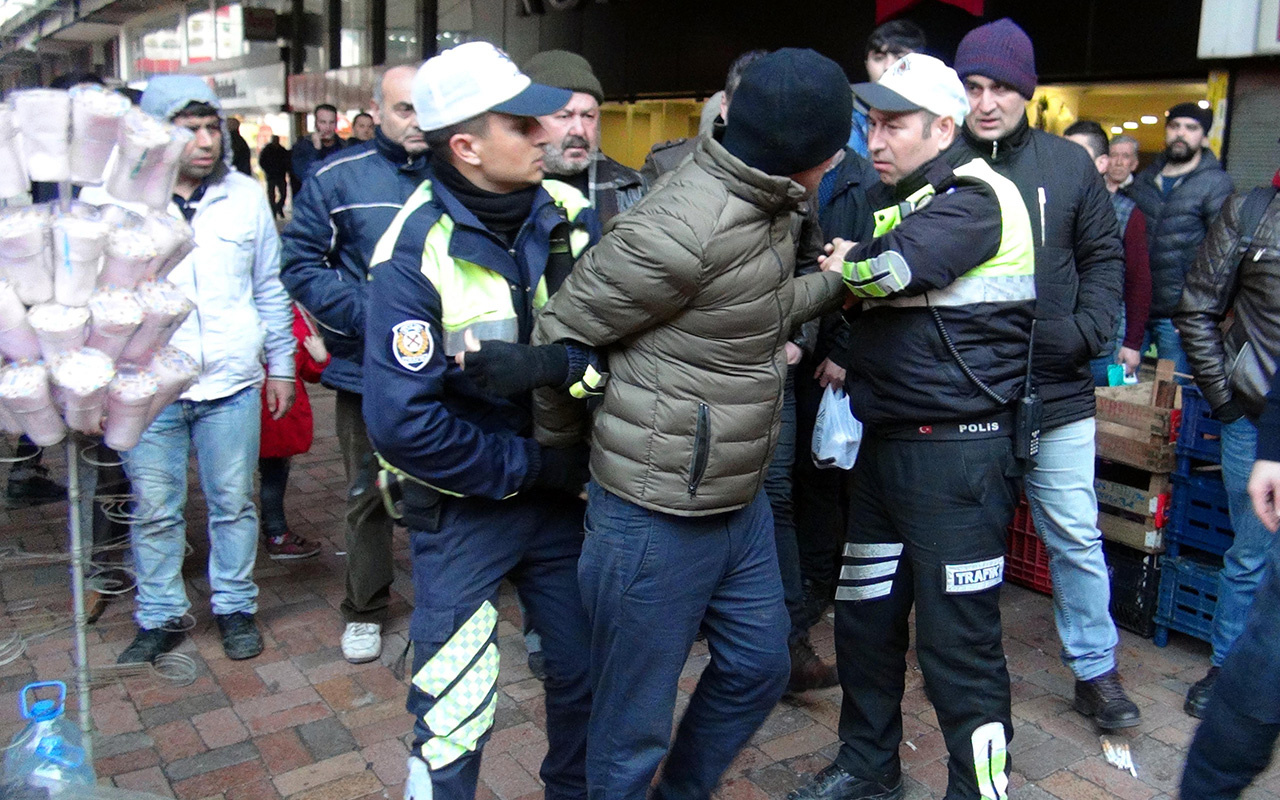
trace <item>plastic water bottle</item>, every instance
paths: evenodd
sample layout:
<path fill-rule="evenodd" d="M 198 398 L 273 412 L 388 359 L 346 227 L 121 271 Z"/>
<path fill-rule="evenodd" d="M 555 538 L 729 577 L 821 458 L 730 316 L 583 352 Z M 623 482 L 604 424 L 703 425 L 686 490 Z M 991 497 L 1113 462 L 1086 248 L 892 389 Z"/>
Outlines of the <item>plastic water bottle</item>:
<path fill-rule="evenodd" d="M 46 789 L 44 796 L 58 797 L 67 785 L 94 785 L 96 778 L 92 764 L 87 762 L 79 728 L 64 717 L 66 685 L 60 681 L 30 683 L 22 688 L 19 700 L 21 714 L 28 722 L 27 726 L 15 736 L 5 753 L 3 788 L 16 794 L 25 789 L 34 789 L 36 798 L 42 796 L 37 790 Z M 33 699 L 39 689 L 57 689 L 57 699 Z"/>

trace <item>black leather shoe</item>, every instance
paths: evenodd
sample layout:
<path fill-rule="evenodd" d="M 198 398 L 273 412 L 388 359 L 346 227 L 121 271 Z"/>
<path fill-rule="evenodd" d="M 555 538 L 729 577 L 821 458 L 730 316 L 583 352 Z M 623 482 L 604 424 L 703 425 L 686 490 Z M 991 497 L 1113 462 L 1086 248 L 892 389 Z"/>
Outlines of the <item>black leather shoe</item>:
<path fill-rule="evenodd" d="M 1211 696 L 1213 688 L 1220 671 L 1220 667 L 1211 666 L 1205 676 L 1190 687 L 1184 706 L 1184 713 L 1199 719 L 1203 717 Z"/>
<path fill-rule="evenodd" d="M 900 800 L 903 796 L 903 787 L 900 780 L 895 786 L 890 788 L 876 782 L 857 778 L 839 766 L 833 763 L 815 775 L 807 785 L 788 794 L 786 800 Z"/>
<path fill-rule="evenodd" d="M 1128 697 L 1123 689 L 1120 677 L 1116 669 L 1112 670 L 1098 677 L 1087 681 L 1076 680 L 1073 708 L 1082 715 L 1091 719 L 1096 726 L 1104 730 L 1122 729 L 1136 726 L 1141 723 L 1141 711 Z"/>
<path fill-rule="evenodd" d="M 117 658 L 117 664 L 152 663 L 158 656 L 171 651 L 185 638 L 185 633 L 181 628 L 183 623 L 181 619 L 175 618 L 170 620 L 161 627 L 153 629 L 140 629 L 133 641 Z"/>
<path fill-rule="evenodd" d="M 226 656 L 232 660 L 242 660 L 252 658 L 260 654 L 263 649 L 263 640 L 252 615 L 243 611 L 225 615 L 214 615 L 222 636 L 222 643 Z"/>
<path fill-rule="evenodd" d="M 790 694 L 806 692 L 810 690 L 834 687 L 840 683 L 836 666 L 827 664 L 817 655 L 808 639 L 804 637 L 791 644 L 789 648 L 791 661 L 791 672 L 786 692 Z"/>
<path fill-rule="evenodd" d="M 6 498 L 9 507 L 14 509 L 61 501 L 66 499 L 66 488 L 49 478 L 47 468 L 41 465 L 28 466 L 20 465 L 11 472 L 6 488 Z"/>

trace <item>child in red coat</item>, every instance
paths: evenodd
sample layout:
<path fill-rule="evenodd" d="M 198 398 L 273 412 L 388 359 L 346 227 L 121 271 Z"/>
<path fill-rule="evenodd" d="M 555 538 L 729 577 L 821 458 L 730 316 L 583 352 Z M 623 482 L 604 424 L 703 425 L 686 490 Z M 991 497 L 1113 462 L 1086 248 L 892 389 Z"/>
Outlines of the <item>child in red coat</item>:
<path fill-rule="evenodd" d="M 278 421 L 274 419 L 263 402 L 259 466 L 261 526 L 266 551 L 272 560 L 304 559 L 317 555 L 321 546 L 290 531 L 285 517 L 284 498 L 287 486 L 291 457 L 309 451 L 313 436 L 313 420 L 311 407 L 303 381 L 316 383 L 330 358 L 322 339 L 295 304 L 293 308 L 293 332 L 300 345 L 295 352 L 297 371 L 295 401 L 288 413 Z"/>

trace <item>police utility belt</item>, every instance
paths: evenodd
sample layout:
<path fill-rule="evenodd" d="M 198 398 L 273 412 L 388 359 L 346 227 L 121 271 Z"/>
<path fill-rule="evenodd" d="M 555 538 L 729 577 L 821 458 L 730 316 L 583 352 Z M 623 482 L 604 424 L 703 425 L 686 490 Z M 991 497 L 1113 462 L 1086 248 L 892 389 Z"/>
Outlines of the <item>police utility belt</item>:
<path fill-rule="evenodd" d="M 976 375 L 962 357 L 945 327 L 938 311 L 930 306 L 931 314 L 944 345 L 967 379 L 1002 408 L 1012 407 L 1011 411 L 986 420 L 945 424 L 954 429 L 954 435 L 946 438 L 989 438 L 1002 435 L 1012 435 L 1014 455 L 1028 471 L 1036 466 L 1043 413 L 1043 401 L 1038 394 L 1032 380 L 1035 327 L 1034 317 L 1031 324 L 1022 396 L 1002 397 Z M 932 434 L 933 426 L 918 426 L 917 432 L 921 438 L 938 440 L 944 437 Z M 1011 434 L 1000 434 L 1001 419 L 1006 413 L 1008 417 L 1003 424 L 1012 425 Z M 929 428 L 930 434 L 919 433 Z"/>
<path fill-rule="evenodd" d="M 377 455 L 380 466 L 376 479 L 376 485 L 387 513 L 396 522 L 413 530 L 439 532 L 443 498 L 442 493 L 393 467 Z"/>
<path fill-rule="evenodd" d="M 1013 437 L 1015 430 L 1015 414 L 1011 412 L 1001 412 L 990 416 L 966 421 L 952 421 L 936 423 L 901 425 L 878 427 L 873 431 L 874 435 L 884 439 L 920 441 L 956 441 Z"/>

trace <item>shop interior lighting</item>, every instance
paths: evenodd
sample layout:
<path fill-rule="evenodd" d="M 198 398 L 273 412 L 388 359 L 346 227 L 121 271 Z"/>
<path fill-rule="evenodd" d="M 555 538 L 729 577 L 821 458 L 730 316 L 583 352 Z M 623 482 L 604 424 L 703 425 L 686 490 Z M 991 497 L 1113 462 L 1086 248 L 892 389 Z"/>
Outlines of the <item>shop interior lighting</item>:
<path fill-rule="evenodd" d="M 1138 122 L 1131 121 L 1127 121 L 1123 123 L 1123 128 L 1130 130 L 1136 129 L 1140 126 Z"/>
<path fill-rule="evenodd" d="M 1145 115 L 1140 118 L 1140 122 L 1145 125 L 1157 124 L 1158 118 L 1152 115 Z"/>
<path fill-rule="evenodd" d="M 1109 131 L 1113 134 L 1119 134 L 1123 133 L 1123 127 L 1116 125 L 1112 125 Z"/>
<path fill-rule="evenodd" d="M 1208 109 L 1210 107 L 1210 103 L 1206 100 L 1199 100 L 1197 104 L 1200 108 L 1204 109 Z"/>

